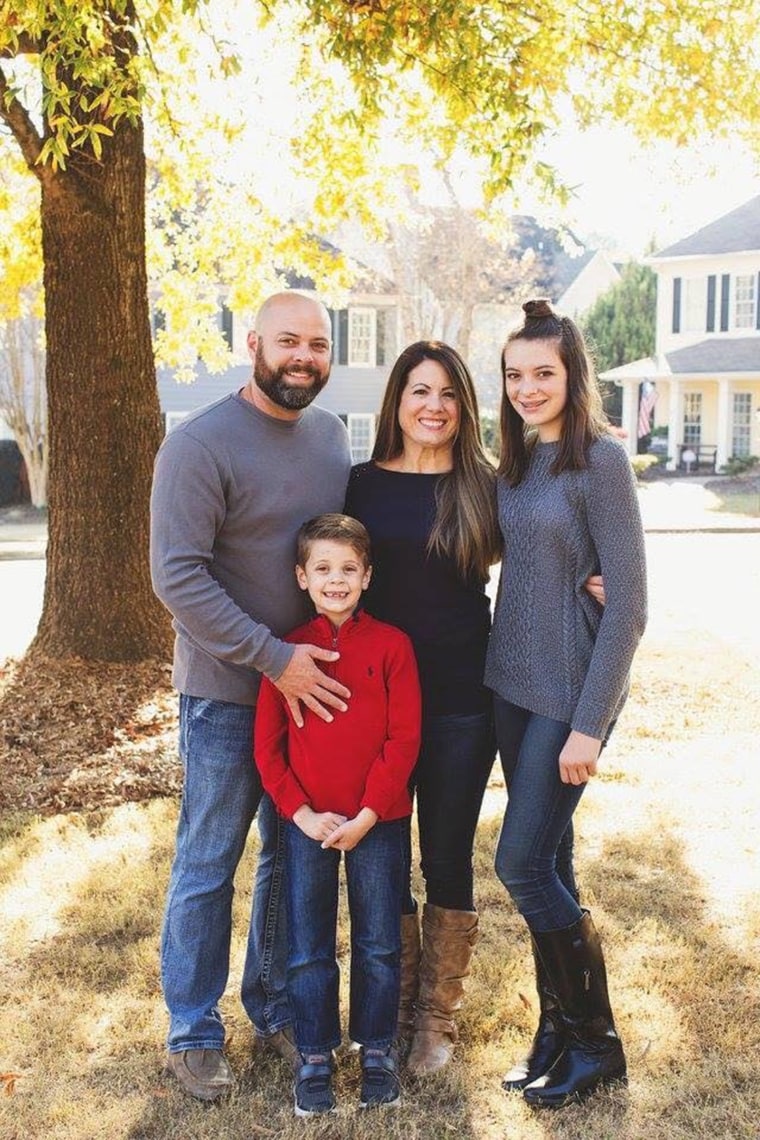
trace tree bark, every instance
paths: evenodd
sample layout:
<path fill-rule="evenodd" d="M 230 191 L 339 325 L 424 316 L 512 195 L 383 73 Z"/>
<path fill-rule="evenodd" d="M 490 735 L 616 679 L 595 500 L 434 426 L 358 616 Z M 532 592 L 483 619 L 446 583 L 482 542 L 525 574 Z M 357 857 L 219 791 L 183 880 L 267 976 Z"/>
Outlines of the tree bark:
<path fill-rule="evenodd" d="M 102 162 L 83 156 L 66 171 L 49 172 L 40 180 L 46 311 L 47 377 L 50 459 L 47 573 L 42 617 L 33 646 L 54 657 L 78 656 L 104 661 L 133 661 L 164 655 L 169 645 L 167 616 L 152 592 L 148 568 L 149 499 L 153 459 L 162 435 L 151 341 L 145 260 L 145 164 L 141 126 L 121 121 L 104 145 Z"/>

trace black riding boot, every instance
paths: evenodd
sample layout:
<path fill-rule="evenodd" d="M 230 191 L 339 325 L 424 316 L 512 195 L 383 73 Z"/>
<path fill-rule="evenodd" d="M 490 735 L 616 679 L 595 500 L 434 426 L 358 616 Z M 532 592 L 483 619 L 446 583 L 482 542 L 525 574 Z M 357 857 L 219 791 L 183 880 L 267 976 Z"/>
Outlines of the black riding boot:
<path fill-rule="evenodd" d="M 565 1033 L 559 1006 L 536 946 L 535 940 L 531 936 L 537 991 L 539 999 L 539 1022 L 529 1052 L 508 1071 L 502 1081 L 502 1087 L 508 1091 L 520 1090 L 547 1072 L 558 1058 L 565 1044 Z"/>
<path fill-rule="evenodd" d="M 626 1062 L 621 1042 L 615 1030 L 608 994 L 605 965 L 599 938 L 589 913 L 585 911 L 580 920 L 571 927 L 561 930 L 534 934 L 535 943 L 560 1006 L 566 1037 L 564 1048 L 550 1070 L 525 1088 L 523 1094 L 526 1102 L 535 1107 L 558 1107 L 588 1095 L 601 1085 L 623 1080 L 626 1076 Z"/>

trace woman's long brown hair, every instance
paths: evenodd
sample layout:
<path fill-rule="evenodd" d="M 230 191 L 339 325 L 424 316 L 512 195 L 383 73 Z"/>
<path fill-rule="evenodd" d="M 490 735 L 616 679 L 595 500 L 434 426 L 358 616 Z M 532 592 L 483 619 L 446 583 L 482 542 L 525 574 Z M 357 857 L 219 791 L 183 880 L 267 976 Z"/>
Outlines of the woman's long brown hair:
<path fill-rule="evenodd" d="M 528 429 L 507 396 L 504 352 L 509 344 L 518 339 L 556 342 L 560 358 L 567 372 L 567 395 L 558 453 L 551 468 L 553 475 L 568 470 L 580 470 L 587 466 L 587 451 L 590 444 L 608 429 L 592 362 L 582 334 L 572 319 L 556 314 L 548 300 L 541 298 L 528 301 L 522 306 L 525 314 L 524 324 L 509 334 L 501 354 L 502 389 L 500 418 L 501 434 L 501 450 L 498 472 L 512 487 L 520 483 L 528 466 L 531 451 L 537 437 L 534 429 Z"/>
<path fill-rule="evenodd" d="M 397 458 L 403 451 L 403 438 L 398 419 L 400 400 L 411 371 L 425 360 L 435 361 L 443 367 L 457 396 L 459 408 L 459 426 L 453 445 L 453 469 L 441 477 L 436 488 L 436 516 L 427 549 L 453 558 L 461 577 L 467 581 L 474 576 L 481 581 L 487 580 L 490 566 L 499 558 L 501 541 L 496 517 L 495 496 L 495 472 L 483 449 L 476 392 L 470 372 L 460 355 L 448 345 L 435 341 L 418 341 L 406 347 L 394 363 L 387 384 L 379 418 L 372 458 L 381 462 Z"/>

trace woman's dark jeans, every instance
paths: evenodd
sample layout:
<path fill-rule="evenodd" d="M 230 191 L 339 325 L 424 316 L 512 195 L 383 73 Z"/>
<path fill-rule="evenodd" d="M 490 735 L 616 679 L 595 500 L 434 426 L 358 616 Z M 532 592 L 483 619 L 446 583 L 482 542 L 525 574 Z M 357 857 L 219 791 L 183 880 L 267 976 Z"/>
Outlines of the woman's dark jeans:
<path fill-rule="evenodd" d="M 582 916 L 573 869 L 573 814 L 586 786 L 564 784 L 559 776 L 558 758 L 571 730 L 568 724 L 535 714 L 495 696 L 494 704 L 496 736 L 508 794 L 508 801 L 496 855 L 496 872 L 532 931 L 538 933 L 571 927 Z"/>
<path fill-rule="evenodd" d="M 472 857 L 475 833 L 484 794 L 495 756 L 495 744 L 491 712 L 480 714 L 427 717 L 423 719 L 421 751 L 413 780 L 416 791 L 422 874 L 425 880 L 427 901 L 440 908 L 470 911 L 474 910 Z M 407 854 L 409 873 L 403 907 L 404 913 L 413 913 L 417 907 L 411 892 L 411 829 L 407 826 Z"/>

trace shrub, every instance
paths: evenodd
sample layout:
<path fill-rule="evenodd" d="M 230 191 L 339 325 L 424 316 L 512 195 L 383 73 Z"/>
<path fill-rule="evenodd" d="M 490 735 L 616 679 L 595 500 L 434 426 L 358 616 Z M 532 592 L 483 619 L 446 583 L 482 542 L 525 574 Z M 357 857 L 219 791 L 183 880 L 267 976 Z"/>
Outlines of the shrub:
<path fill-rule="evenodd" d="M 637 479 L 640 479 L 648 469 L 660 462 L 660 457 L 653 454 L 638 454 L 630 457 L 631 466 Z"/>
<path fill-rule="evenodd" d="M 760 462 L 760 458 L 756 456 L 739 457 L 733 456 L 721 468 L 721 472 L 732 476 L 741 474 L 751 470 L 757 466 Z"/>

